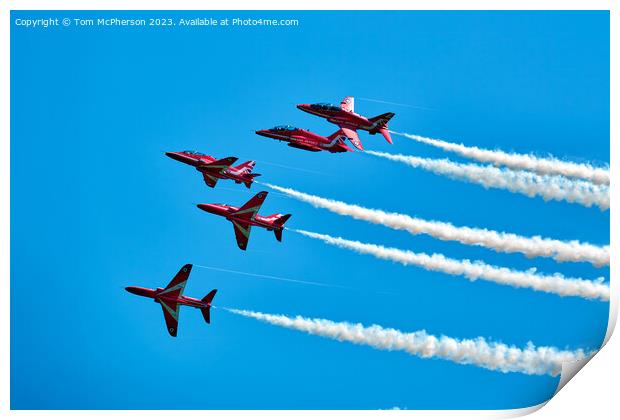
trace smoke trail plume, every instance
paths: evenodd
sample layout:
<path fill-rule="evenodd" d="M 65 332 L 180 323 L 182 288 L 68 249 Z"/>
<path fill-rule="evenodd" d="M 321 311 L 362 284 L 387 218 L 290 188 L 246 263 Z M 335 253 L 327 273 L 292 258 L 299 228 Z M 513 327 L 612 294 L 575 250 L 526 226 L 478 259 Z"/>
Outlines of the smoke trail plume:
<path fill-rule="evenodd" d="M 336 288 L 340 289 L 360 292 L 364 292 L 364 290 L 352 287 L 342 285 L 310 281 L 276 276 L 257 273 L 246 272 L 218 267 L 194 264 L 193 266 L 204 269 L 246 276 L 293 283 L 299 284 L 316 286 L 330 288 Z M 368 293 L 383 294 L 389 294 L 392 292 L 384 292 L 373 290 Z"/>
<path fill-rule="evenodd" d="M 609 286 L 599 281 L 594 281 L 577 278 L 567 278 L 559 273 L 548 275 L 537 274 L 534 268 L 524 272 L 507 268 L 490 265 L 480 261 L 461 260 L 451 259 L 436 253 L 431 255 L 377 245 L 364 243 L 307 231 L 290 229 L 296 232 L 308 237 L 320 240 L 328 244 L 355 251 L 359 253 L 371 255 L 377 258 L 391 261 L 407 265 L 417 266 L 429 271 L 441 272 L 451 275 L 461 275 L 472 281 L 479 279 L 520 288 L 528 288 L 561 296 L 571 296 L 608 301 L 610 296 Z"/>
<path fill-rule="evenodd" d="M 241 271 L 217 267 L 194 264 L 194 267 L 203 268 L 209 270 L 254 277 L 280 281 L 300 284 L 318 286 L 322 287 L 337 288 L 342 288 L 350 290 L 358 290 L 358 289 L 332 284 L 317 282 L 302 280 L 269 275 Z"/>
<path fill-rule="evenodd" d="M 424 233 L 441 240 L 457 241 L 463 244 L 481 246 L 500 252 L 518 252 L 530 257 L 549 257 L 562 262 L 566 261 L 577 262 L 582 261 L 589 262 L 598 267 L 608 265 L 610 260 L 610 253 L 609 246 L 601 247 L 577 241 L 562 241 L 549 238 L 519 236 L 515 234 L 484 229 L 465 227 L 457 227 L 449 223 L 421 219 L 402 214 L 367 208 L 300 192 L 293 189 L 281 187 L 270 184 L 263 184 L 267 187 L 320 208 L 323 208 L 338 214 L 352 217 L 356 219 L 386 226 L 398 230 L 404 230 L 414 235 Z"/>
<path fill-rule="evenodd" d="M 483 149 L 426 137 L 404 133 L 392 132 L 394 134 L 399 135 L 452 152 L 456 153 L 464 157 L 474 159 L 478 161 L 520 170 L 528 170 L 543 175 L 559 175 L 587 180 L 597 184 L 610 184 L 610 174 L 608 168 L 595 167 L 591 165 L 566 161 L 551 157 L 543 158 L 528 154 L 509 153 L 499 150 Z"/>
<path fill-rule="evenodd" d="M 298 316 L 294 318 L 283 315 L 275 315 L 252 311 L 233 309 L 226 309 L 231 312 L 245 317 L 252 318 L 274 325 L 344 342 L 370 346 L 376 349 L 391 351 L 402 351 L 421 358 L 438 358 L 461 364 L 468 364 L 506 373 L 517 372 L 532 375 L 547 375 L 556 376 L 561 373 L 562 363 L 582 359 L 589 355 L 583 350 L 563 351 L 553 347 L 536 347 L 530 343 L 523 349 L 497 342 L 488 342 L 482 337 L 471 339 L 458 339 L 445 336 L 436 337 L 423 330 L 410 333 L 405 333 L 395 329 L 372 325 L 368 327 L 358 323 L 336 322 L 323 319 L 311 319 Z"/>
<path fill-rule="evenodd" d="M 385 104 L 413 108 L 425 110 L 434 111 L 434 109 L 432 108 L 415 105 L 387 101 L 369 98 L 361 97 L 356 97 L 356 100 L 366 101 Z M 399 134 L 401 133 L 397 133 L 395 134 Z"/>
<path fill-rule="evenodd" d="M 602 210 L 606 210 L 610 207 L 609 186 L 597 185 L 587 181 L 573 180 L 560 176 L 540 175 L 531 172 L 502 169 L 491 166 L 483 166 L 472 164 L 464 164 L 453 162 L 447 159 L 434 159 L 372 151 L 366 151 L 368 154 L 407 164 L 413 167 L 420 168 L 454 179 L 466 181 L 482 185 L 486 188 L 497 188 L 523 194 L 529 197 L 539 196 L 547 201 L 552 200 L 576 203 L 589 207 L 596 205 Z"/>

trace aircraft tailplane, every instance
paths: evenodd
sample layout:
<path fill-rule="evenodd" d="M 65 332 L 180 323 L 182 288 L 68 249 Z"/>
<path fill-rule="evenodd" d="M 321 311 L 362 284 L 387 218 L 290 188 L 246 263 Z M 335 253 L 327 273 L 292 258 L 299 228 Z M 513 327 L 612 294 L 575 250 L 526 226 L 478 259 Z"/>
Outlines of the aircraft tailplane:
<path fill-rule="evenodd" d="M 377 131 L 382 134 L 385 139 L 388 143 L 393 144 L 389 131 L 387 128 L 382 128 Z"/>
<path fill-rule="evenodd" d="M 211 303 L 218 289 L 214 289 L 206 295 L 202 300 L 202 302 L 207 304 L 207 306 L 201 309 L 202 314 L 206 322 L 206 323 L 210 323 L 210 313 Z"/>

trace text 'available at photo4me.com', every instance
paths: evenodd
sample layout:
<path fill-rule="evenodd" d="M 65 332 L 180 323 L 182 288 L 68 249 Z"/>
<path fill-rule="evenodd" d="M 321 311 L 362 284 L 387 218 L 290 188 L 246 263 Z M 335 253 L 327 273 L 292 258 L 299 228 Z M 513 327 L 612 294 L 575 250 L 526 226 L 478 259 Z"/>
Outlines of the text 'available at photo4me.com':
<path fill-rule="evenodd" d="M 37 29 L 72 28 L 123 27 L 129 28 L 136 27 L 173 27 L 206 28 L 251 27 L 300 27 L 300 20 L 292 18 L 280 19 L 256 17 L 232 17 L 217 18 L 206 16 L 171 17 L 162 17 L 131 18 L 121 17 L 72 17 L 28 18 L 22 17 L 14 19 L 14 26 L 29 29 Z"/>

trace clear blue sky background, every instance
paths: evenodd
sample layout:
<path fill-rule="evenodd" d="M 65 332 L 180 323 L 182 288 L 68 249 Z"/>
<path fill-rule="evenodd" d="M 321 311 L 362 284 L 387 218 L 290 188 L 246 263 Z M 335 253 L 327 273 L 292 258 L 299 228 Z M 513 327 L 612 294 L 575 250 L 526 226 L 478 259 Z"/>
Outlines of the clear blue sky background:
<path fill-rule="evenodd" d="M 286 231 L 281 244 L 267 231 L 254 229 L 247 253 L 236 248 L 231 224 L 194 207 L 201 202 L 243 203 L 257 190 L 221 181 L 217 189 L 207 189 L 197 171 L 165 157 L 163 152 L 194 148 L 213 155 L 255 159 L 264 181 L 354 203 L 462 225 L 609 244 L 609 213 L 573 204 L 549 202 L 451 180 L 359 153 L 335 154 L 303 152 L 255 135 L 252 131 L 282 123 L 300 126 L 328 135 L 335 126 L 295 109 L 297 103 L 325 101 L 337 103 L 346 95 L 417 105 L 420 109 L 357 101 L 355 111 L 370 116 L 393 110 L 392 129 L 492 148 L 543 154 L 602 164 L 609 161 L 609 15 L 605 12 L 216 12 L 13 12 L 11 17 L 230 17 L 297 18 L 301 25 L 287 28 L 65 28 L 29 30 L 12 25 L 11 41 L 11 407 L 19 409 L 121 409 L 410 408 L 516 408 L 538 403 L 552 396 L 559 378 L 503 373 L 328 340 L 215 310 L 209 327 L 196 309 L 182 308 L 178 339 L 168 336 L 159 305 L 125 292 L 124 286 L 164 287 L 184 262 L 355 287 L 362 291 L 314 287 L 194 269 L 185 294 L 200 298 L 217 287 L 216 305 L 385 326 L 461 338 L 482 337 L 523 347 L 527 344 L 596 348 L 604 338 L 609 304 L 512 288 L 407 267 L 342 250 Z M 593 278 L 609 275 L 609 269 L 494 252 L 400 232 L 335 215 L 271 193 L 261 213 L 291 212 L 289 226 L 422 252 L 439 252 L 454 258 L 480 259 L 496 265 Z M 367 149 L 446 158 L 445 153 L 397 136 L 392 147 L 379 136 L 360 135 Z M 278 167 L 273 163 L 318 172 L 312 173 Z"/>

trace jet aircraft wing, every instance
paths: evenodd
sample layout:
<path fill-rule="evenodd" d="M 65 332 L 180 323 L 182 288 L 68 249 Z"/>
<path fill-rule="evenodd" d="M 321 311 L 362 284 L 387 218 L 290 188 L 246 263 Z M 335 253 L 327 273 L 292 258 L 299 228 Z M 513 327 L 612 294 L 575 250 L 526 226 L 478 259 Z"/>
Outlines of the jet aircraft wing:
<path fill-rule="evenodd" d="M 251 225 L 247 223 L 241 221 L 233 220 L 232 222 L 233 224 L 236 240 L 238 247 L 243 250 L 246 250 L 251 230 Z"/>
<path fill-rule="evenodd" d="M 165 299 L 172 299 L 176 298 L 182 294 L 189 276 L 192 268 L 192 264 L 185 264 L 180 270 L 171 281 L 165 289 L 157 294 L 157 297 L 161 297 Z"/>
<path fill-rule="evenodd" d="M 177 335 L 178 320 L 179 314 L 180 305 L 178 303 L 165 299 L 167 300 L 158 300 L 162 307 L 166 324 L 168 331 L 171 336 L 176 337 Z"/>
<path fill-rule="evenodd" d="M 343 125 L 339 125 L 341 129 L 345 135 L 357 149 L 362 150 L 364 151 L 363 146 L 355 129 L 353 129 L 347 126 Z"/>
<path fill-rule="evenodd" d="M 206 172 L 202 172 L 204 181 L 209 187 L 213 188 L 216 186 L 218 179 L 217 177 L 213 176 Z"/>
<path fill-rule="evenodd" d="M 261 191 L 253 197 L 236 211 L 229 214 L 236 218 L 249 220 L 253 218 L 258 212 L 260 208 L 268 194 L 266 191 Z"/>
<path fill-rule="evenodd" d="M 202 172 L 208 171 L 209 172 L 221 173 L 239 159 L 235 157 L 228 157 L 222 159 L 216 160 L 210 163 L 199 166 L 199 170 Z"/>
<path fill-rule="evenodd" d="M 192 269 L 192 264 L 185 264 L 179 271 L 163 291 L 159 292 L 156 296 L 156 300 L 161 304 L 165 319 L 168 331 L 170 335 L 176 337 L 177 333 L 179 311 L 180 305 L 175 301 L 183 292 Z"/>

